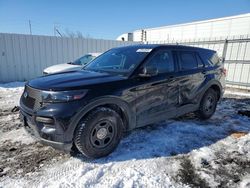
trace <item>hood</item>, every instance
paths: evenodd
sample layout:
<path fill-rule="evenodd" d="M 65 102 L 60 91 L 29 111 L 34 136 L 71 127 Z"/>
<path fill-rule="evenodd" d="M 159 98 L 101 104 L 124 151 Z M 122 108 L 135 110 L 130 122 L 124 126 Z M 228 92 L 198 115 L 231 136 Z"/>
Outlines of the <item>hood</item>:
<path fill-rule="evenodd" d="M 123 80 L 126 78 L 121 76 L 107 73 L 82 70 L 78 71 L 65 72 L 54 74 L 48 75 L 40 77 L 39 77 L 28 82 L 28 85 L 34 88 L 41 90 L 66 91 L 67 90 L 87 89 L 93 85 L 98 84 L 115 81 Z"/>
<path fill-rule="evenodd" d="M 44 72 L 48 74 L 52 74 L 60 72 L 72 71 L 73 70 L 78 70 L 82 68 L 82 66 L 80 65 L 64 64 L 59 64 L 57 65 L 51 66 L 45 69 L 44 68 Z"/>

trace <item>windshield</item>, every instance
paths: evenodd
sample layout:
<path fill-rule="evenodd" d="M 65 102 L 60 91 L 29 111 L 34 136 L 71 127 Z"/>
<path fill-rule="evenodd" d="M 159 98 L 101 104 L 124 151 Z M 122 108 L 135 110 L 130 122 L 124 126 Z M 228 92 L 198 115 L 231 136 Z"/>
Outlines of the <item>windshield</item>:
<path fill-rule="evenodd" d="M 118 48 L 112 49 L 103 54 L 92 61 L 85 67 L 83 68 L 86 70 L 101 71 L 122 73 L 126 74 L 134 70 L 137 66 L 147 55 L 151 50 L 151 49 L 136 47 L 121 47 L 123 48 Z"/>
<path fill-rule="evenodd" d="M 95 56 L 88 54 L 89 55 L 85 55 L 71 63 L 74 65 L 85 65 L 89 63 L 89 62 L 95 58 Z"/>

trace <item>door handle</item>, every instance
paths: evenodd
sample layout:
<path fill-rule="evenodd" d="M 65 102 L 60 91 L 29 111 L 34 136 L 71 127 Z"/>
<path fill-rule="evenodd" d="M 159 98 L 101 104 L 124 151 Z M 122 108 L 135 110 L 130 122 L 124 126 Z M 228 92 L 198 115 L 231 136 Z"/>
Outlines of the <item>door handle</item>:
<path fill-rule="evenodd" d="M 170 76 L 169 75 L 168 80 L 172 82 L 176 80 L 174 76 Z"/>
<path fill-rule="evenodd" d="M 176 77 L 172 75 L 170 76 L 169 76 L 166 78 L 172 80 Z"/>

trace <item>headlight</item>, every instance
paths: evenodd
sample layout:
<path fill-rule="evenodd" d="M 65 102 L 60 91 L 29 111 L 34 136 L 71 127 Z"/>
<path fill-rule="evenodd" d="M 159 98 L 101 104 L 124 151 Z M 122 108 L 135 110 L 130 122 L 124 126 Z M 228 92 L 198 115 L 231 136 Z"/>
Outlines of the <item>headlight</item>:
<path fill-rule="evenodd" d="M 57 92 L 51 91 L 44 91 L 42 94 L 42 102 L 45 103 L 54 103 L 67 102 L 71 101 L 78 100 L 82 99 L 87 93 L 87 90 L 76 90 L 74 91 L 61 91 Z"/>

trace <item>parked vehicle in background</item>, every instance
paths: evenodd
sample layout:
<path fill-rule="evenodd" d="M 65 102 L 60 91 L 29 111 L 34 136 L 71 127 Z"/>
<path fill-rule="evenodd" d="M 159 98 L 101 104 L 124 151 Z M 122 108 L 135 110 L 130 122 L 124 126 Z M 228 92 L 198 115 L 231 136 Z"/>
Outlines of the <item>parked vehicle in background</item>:
<path fill-rule="evenodd" d="M 46 68 L 43 72 L 44 75 L 48 74 L 52 74 L 61 72 L 70 71 L 78 70 L 84 67 L 85 66 L 92 60 L 101 54 L 102 53 L 89 53 L 85 55 L 72 62 L 67 63 L 63 64 L 54 65 Z"/>
<path fill-rule="evenodd" d="M 32 80 L 26 83 L 24 92 L 20 100 L 20 111 L 26 130 L 37 137 L 45 144 L 68 151 L 75 148 L 87 157 L 96 158 L 108 155 L 115 149 L 122 137 L 123 132 L 132 129 L 183 115 L 194 111 L 202 119 L 210 118 L 214 113 L 218 102 L 223 95 L 225 82 L 225 70 L 215 51 L 206 49 L 176 45 L 137 45 L 111 49 L 90 62 L 83 70 L 49 75 Z"/>

